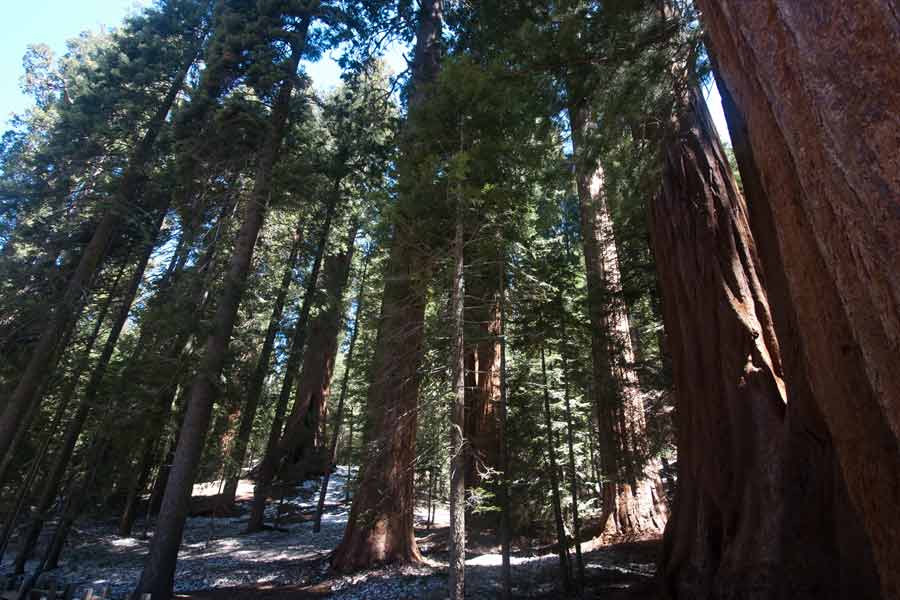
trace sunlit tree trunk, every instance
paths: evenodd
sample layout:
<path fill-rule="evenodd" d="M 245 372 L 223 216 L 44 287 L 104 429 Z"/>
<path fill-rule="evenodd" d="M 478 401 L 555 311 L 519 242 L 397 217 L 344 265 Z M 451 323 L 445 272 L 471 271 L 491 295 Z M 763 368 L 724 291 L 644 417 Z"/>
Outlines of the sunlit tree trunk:
<path fill-rule="evenodd" d="M 592 390 L 599 430 L 599 463 L 604 482 L 601 490 L 606 533 L 631 535 L 661 533 L 666 524 L 667 509 L 659 475 L 659 463 L 647 454 L 644 404 L 635 370 L 629 319 L 621 294 L 619 262 L 611 218 L 604 189 L 604 173 L 590 146 L 591 110 L 577 101 L 569 110 L 572 132 L 577 192 L 579 198 L 582 240 L 587 272 L 588 308 L 591 326 Z"/>

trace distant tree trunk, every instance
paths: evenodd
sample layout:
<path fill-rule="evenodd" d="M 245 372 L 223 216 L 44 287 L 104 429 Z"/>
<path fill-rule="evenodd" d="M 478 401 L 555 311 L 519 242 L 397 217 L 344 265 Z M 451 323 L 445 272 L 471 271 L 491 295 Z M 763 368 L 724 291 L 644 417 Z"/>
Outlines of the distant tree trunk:
<path fill-rule="evenodd" d="M 197 332 L 196 324 L 205 321 L 212 298 L 212 279 L 215 271 L 213 267 L 222 239 L 221 234 L 231 217 L 236 197 L 230 197 L 222 208 L 217 220 L 216 234 L 208 244 L 201 259 L 197 263 L 197 272 L 183 300 L 176 296 L 168 300 L 176 305 L 176 314 L 189 325 L 181 327 L 174 339 L 153 339 L 159 337 L 153 332 L 146 331 L 143 323 L 138 345 L 129 363 L 129 370 L 142 366 L 141 357 L 147 356 L 147 348 L 154 354 L 163 357 L 166 379 L 155 391 L 147 413 L 143 451 L 152 451 L 156 447 L 163 457 L 150 494 L 148 513 L 158 513 L 168 479 L 169 469 L 174 459 L 175 443 L 179 437 L 186 404 L 186 387 L 179 393 L 179 386 L 185 378 L 186 348 Z M 175 418 L 176 431 L 171 444 L 164 438 L 165 426 L 172 413 L 173 400 L 178 407 Z M 183 273 L 177 269 L 162 284 L 161 293 L 167 295 Z M 127 371 L 123 381 L 130 380 Z M 187 306 L 179 308 L 182 302 Z"/>
<path fill-rule="evenodd" d="M 409 219 L 404 205 L 413 205 L 418 199 L 406 194 L 401 198 L 387 270 L 379 331 L 368 398 L 370 452 L 360 474 L 358 486 L 343 539 L 334 552 L 331 566 L 338 571 L 349 571 L 383 563 L 422 561 L 414 535 L 415 488 L 414 483 L 419 375 L 423 353 L 426 298 L 426 283 L 422 280 L 427 271 L 427 262 L 420 249 L 414 219 Z M 428 97 L 425 84 L 434 80 L 439 72 L 443 13 L 443 0 L 424 0 L 420 5 L 409 106 L 411 114 L 424 107 Z M 414 160 L 415 118 L 410 119 L 402 145 L 406 162 Z M 409 176 L 401 172 L 401 179 Z"/>
<path fill-rule="evenodd" d="M 275 413 L 262 459 L 255 475 L 256 481 L 250 515 L 246 531 L 251 533 L 263 529 L 265 508 L 271 485 L 277 474 L 282 456 L 279 445 L 281 440 L 284 421 L 290 398 L 294 388 L 295 374 L 298 370 L 305 345 L 311 308 L 314 301 L 322 264 L 326 250 L 339 197 L 340 182 L 336 182 L 334 191 L 326 208 L 326 214 L 311 271 L 307 278 L 303 300 L 297 320 L 290 336 L 291 342 Z"/>
<path fill-rule="evenodd" d="M 78 313 L 93 278 L 106 256 L 110 244 L 119 228 L 125 212 L 131 210 L 142 194 L 147 177 L 147 170 L 152 160 L 157 138 L 195 60 L 200 47 L 191 49 L 181 70 L 175 78 L 156 112 L 147 124 L 144 135 L 131 155 L 109 209 L 105 211 L 80 259 L 79 263 L 31 355 L 16 388 L 0 416 L 0 456 L 7 453 L 23 417 L 33 403 L 42 401 L 38 394 L 41 384 L 55 369 L 60 353 L 56 352 L 57 344 Z"/>
<path fill-rule="evenodd" d="M 453 245 L 454 268 L 453 272 L 451 308 L 452 327 L 451 336 L 453 340 L 451 358 L 454 394 L 450 409 L 450 497 L 449 588 L 451 600 L 461 600 L 465 595 L 465 554 L 466 548 L 465 513 L 466 506 L 465 473 L 467 461 L 464 431 L 466 423 L 465 404 L 466 404 L 464 319 L 465 305 L 464 244 L 463 206 L 461 197 L 457 200 L 455 234 Z"/>
<path fill-rule="evenodd" d="M 499 291 L 499 309 L 500 317 L 499 328 L 500 352 L 500 394 L 499 417 L 500 439 L 500 467 L 502 474 L 500 493 L 501 512 L 500 527 L 502 562 L 501 570 L 502 588 L 501 596 L 502 600 L 509 600 L 512 596 L 511 555 L 511 522 L 510 473 L 507 432 L 508 398 L 506 352 L 506 260 L 504 255 L 499 271 L 498 287 Z"/>
<path fill-rule="evenodd" d="M 223 493 L 226 504 L 233 504 L 237 490 L 243 464 L 264 385 L 265 379 L 268 373 L 276 336 L 280 328 L 285 303 L 290 286 L 294 279 L 294 274 L 302 240 L 302 224 L 298 221 L 292 243 L 290 252 L 275 300 L 264 340 L 252 378 L 248 386 L 247 398 L 242 411 L 238 434 L 234 441 L 229 458 L 230 470 Z"/>
<path fill-rule="evenodd" d="M 370 254 L 366 254 L 363 264 L 363 270 L 360 277 L 359 290 L 357 297 L 353 330 L 348 345 L 345 363 L 345 368 L 335 418 L 335 427 L 329 447 L 329 462 L 322 480 L 313 530 L 316 534 L 320 531 L 321 523 L 331 472 L 336 467 L 339 437 L 343 412 L 349 387 L 350 376 L 352 372 L 354 353 L 361 325 L 362 311 L 364 307 L 366 281 Z M 348 458 L 352 443 L 348 441 Z M 352 436 L 352 420 L 349 434 Z M 347 479 L 349 480 L 349 461 Z M 346 487 L 350 481 L 345 481 Z"/>
<path fill-rule="evenodd" d="M 272 174 L 279 157 L 287 125 L 295 74 L 298 67 L 310 21 L 310 17 L 305 17 L 292 47 L 285 78 L 274 101 L 264 142 L 258 159 L 254 187 L 245 205 L 243 220 L 238 234 L 203 355 L 192 385 L 186 412 L 150 550 L 134 596 L 138 599 L 142 593 L 150 593 L 153 600 L 169 600 L 172 592 L 177 556 L 189 507 L 194 478 L 201 456 L 222 369 L 224 365 L 239 305 L 246 283 L 257 238 L 263 223 L 272 186 Z"/>
<path fill-rule="evenodd" d="M 663 314 L 673 362 L 677 403 L 678 447 L 678 479 L 675 510 L 668 525 L 661 572 L 667 593 L 676 598 L 775 597 L 780 563 L 777 541 L 781 532 L 781 430 L 786 407 L 779 352 L 746 210 L 700 92 L 691 88 L 681 106 L 677 126 L 667 135 L 663 150 L 663 187 L 650 209 L 651 237 L 663 299 Z"/>
<path fill-rule="evenodd" d="M 540 347 L 540 354 L 543 394 L 543 408 L 546 434 L 545 449 L 547 457 L 551 487 L 552 501 L 557 537 L 557 547 L 560 565 L 560 572 L 563 582 L 564 590 L 568 595 L 572 590 L 571 574 L 569 565 L 568 542 L 563 519 L 559 483 L 558 464 L 556 458 L 556 441 L 553 433 L 549 385 L 544 347 Z"/>
<path fill-rule="evenodd" d="M 628 315 L 621 297 L 619 263 L 604 187 L 603 172 L 589 145 L 591 111 L 577 100 L 569 109 L 575 157 L 576 182 L 580 205 L 582 240 L 587 271 L 588 305 L 591 328 L 593 402 L 596 406 L 599 430 L 599 459 L 603 477 L 602 500 L 606 532 L 612 534 L 636 535 L 661 533 L 666 523 L 667 511 L 656 461 L 647 456 L 644 405 L 635 370 Z"/>
<path fill-rule="evenodd" d="M 312 476 L 323 474 L 329 467 L 329 456 L 321 441 L 331 383 L 345 309 L 345 292 L 349 279 L 359 225 L 355 222 L 350 225 L 344 250 L 328 257 L 324 265 L 323 288 L 325 294 L 324 303 L 310 326 L 310 340 L 303 358 L 303 367 L 298 381 L 297 392 L 293 408 L 280 443 L 280 452 L 283 458 L 279 468 L 284 477 L 290 480 L 302 480 Z"/>
<path fill-rule="evenodd" d="M 765 194 L 750 216 L 760 244 L 784 274 L 785 295 L 796 322 L 795 348 L 805 369 L 785 369 L 790 393 L 807 385 L 828 429 L 853 504 L 859 512 L 874 551 L 884 597 L 900 598 L 900 529 L 896 508 L 900 503 L 900 374 L 897 368 L 900 334 L 900 222 L 897 200 L 900 195 L 900 167 L 895 149 L 899 133 L 900 80 L 896 4 L 890 0 L 797 2 L 778 0 L 731 4 L 702 0 L 703 18 L 723 81 L 746 123 L 747 137 Z M 775 315 L 779 331 L 792 328 L 790 310 Z M 852 531 L 852 519 L 836 514 L 839 531 Z"/>
<path fill-rule="evenodd" d="M 351 469 L 353 461 L 353 446 L 354 428 L 355 422 L 354 417 L 353 406 L 349 405 L 348 426 L 348 430 L 346 452 L 346 458 L 347 474 L 344 485 L 344 501 L 348 502 L 350 498 Z"/>
<path fill-rule="evenodd" d="M 500 399 L 499 365 L 500 361 L 498 283 L 496 258 L 493 251 L 479 252 L 479 248 L 474 252 L 479 254 L 470 266 L 471 275 L 467 280 L 467 296 L 473 299 L 467 306 L 467 320 L 473 321 L 477 332 L 476 338 L 470 342 L 468 383 L 466 384 L 467 404 L 465 435 L 469 449 L 466 459 L 466 488 L 480 487 L 484 482 L 483 474 L 487 473 L 489 479 L 495 478 L 500 469 L 499 461 L 500 433 L 498 414 L 498 407 Z M 479 259 L 488 264 L 476 265 Z"/>

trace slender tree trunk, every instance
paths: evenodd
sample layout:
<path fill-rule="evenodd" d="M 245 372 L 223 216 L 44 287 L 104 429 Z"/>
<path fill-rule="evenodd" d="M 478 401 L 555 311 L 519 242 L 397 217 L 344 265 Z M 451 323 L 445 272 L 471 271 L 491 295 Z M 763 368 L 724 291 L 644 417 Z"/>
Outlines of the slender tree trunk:
<path fill-rule="evenodd" d="M 505 254 L 499 272 L 499 288 L 500 331 L 499 329 L 500 351 L 500 466 L 502 470 L 502 478 L 500 492 L 501 512 L 500 527 L 502 562 L 501 570 L 502 588 L 501 596 L 503 600 L 508 600 L 512 597 L 511 552 L 511 513 L 510 480 L 507 429 L 508 407 L 508 398 L 506 352 L 506 265 Z"/>
<path fill-rule="evenodd" d="M 577 586 L 579 590 L 583 589 L 585 578 L 585 569 L 581 549 L 581 542 L 580 538 L 581 524 L 578 503 L 578 480 L 576 468 L 574 445 L 574 427 L 572 414 L 568 373 L 568 362 L 565 348 L 560 348 L 562 359 L 562 373 L 564 388 L 564 399 L 567 433 L 568 465 L 572 506 L 573 527 L 577 572 Z M 567 332 L 564 300 L 561 293 L 559 299 L 562 313 L 561 330 L 561 337 L 564 341 L 568 339 Z"/>
<path fill-rule="evenodd" d="M 236 493 L 249 441 L 263 389 L 265 380 L 268 373 L 276 336 L 280 328 L 285 303 L 290 286 L 294 279 L 294 274 L 302 240 L 302 223 L 298 220 L 290 252 L 275 300 L 266 333 L 253 376 L 248 386 L 247 397 L 242 413 L 238 434 L 234 441 L 229 459 L 231 472 L 228 477 L 223 493 L 225 502 L 230 505 L 234 503 Z"/>
<path fill-rule="evenodd" d="M 8 512 L 0 545 L 0 560 L 5 552 L 17 519 L 28 497 L 36 477 L 63 420 L 67 409 L 76 392 L 83 372 L 89 365 L 91 352 L 98 338 L 112 301 L 112 290 L 116 289 L 118 281 L 123 271 L 119 270 L 114 283 L 110 288 L 111 292 L 95 319 L 95 324 L 77 365 L 73 372 L 67 385 L 62 393 L 53 417 L 29 472 L 20 484 L 14 508 Z M 20 547 L 26 548 L 35 544 L 31 541 L 30 528 Z M 13 571 L 20 573 L 18 560 Z M 39 499 L 38 506 L 39 514 L 42 503 Z M 52 491 L 55 495 L 57 486 L 53 486 Z M 30 555 L 31 551 L 23 552 Z"/>
<path fill-rule="evenodd" d="M 273 105 L 267 134 L 259 158 L 253 190 L 246 202 L 243 219 L 234 248 L 202 359 L 192 385 L 186 413 L 150 551 L 134 596 L 138 599 L 142 593 L 150 593 L 153 600 L 169 600 L 174 583 L 175 567 L 189 505 L 194 478 L 201 457 L 219 378 L 225 362 L 238 308 L 246 283 L 257 238 L 263 223 L 272 184 L 272 172 L 278 160 L 287 124 L 294 79 L 311 19 L 305 17 L 292 51 L 286 74 Z"/>
<path fill-rule="evenodd" d="M 326 209 L 326 215 L 320 236 L 319 243 L 310 274 L 307 279 L 301 310 L 291 335 L 291 343 L 275 413 L 262 460 L 256 474 L 256 483 L 246 532 L 254 532 L 263 529 L 265 507 L 272 483 L 276 477 L 282 456 L 279 445 L 281 440 L 285 415 L 294 386 L 295 374 L 298 370 L 304 347 L 308 328 L 309 316 L 319 279 L 319 275 L 329 239 L 334 216 L 339 198 L 339 180 Z"/>
<path fill-rule="evenodd" d="M 373 377 L 368 396 L 368 458 L 360 471 L 359 482 L 343 539 L 334 552 L 331 566 L 338 571 L 349 571 L 381 563 L 422 561 L 414 533 L 415 490 L 414 477 L 418 401 L 419 369 L 423 356 L 426 285 L 421 279 L 427 271 L 427 262 L 421 254 L 414 220 L 408 218 L 402 205 L 414 205 L 418 199 L 409 194 L 401 198 L 385 283 L 379 332 L 373 365 Z M 412 115 L 427 103 L 427 83 L 435 80 L 439 70 L 443 13 L 443 0 L 424 0 L 420 5 L 409 106 Z M 415 156 L 415 118 L 410 118 L 403 143 L 404 161 L 413 161 Z M 400 176 L 403 181 L 412 174 L 403 170 Z"/>
<path fill-rule="evenodd" d="M 450 502 L 449 587 L 451 600 L 461 600 L 465 595 L 465 553 L 466 549 L 465 512 L 466 507 L 465 496 L 466 444 L 464 434 L 465 420 L 465 351 L 464 328 L 465 294 L 463 212 L 461 196 L 457 201 L 457 212 L 453 253 L 454 262 L 451 305 L 452 325 L 452 365 L 454 395 L 450 410 Z"/>
<path fill-rule="evenodd" d="M 884 598 L 900 598 L 900 528 L 896 508 L 900 503 L 900 375 L 897 368 L 900 334 L 900 273 L 897 268 L 900 240 L 897 200 L 900 195 L 900 175 L 896 146 L 900 100 L 896 3 L 890 0 L 850 1 L 824 0 L 811 4 L 771 0 L 733 5 L 705 0 L 699 3 L 722 78 L 743 118 L 765 194 L 760 212 L 769 213 L 768 220 L 751 216 L 754 233 L 780 264 L 797 327 L 797 347 L 816 406 L 824 417 L 851 499 L 860 514 L 873 548 Z M 785 370 L 790 393 L 805 386 L 802 370 Z M 792 326 L 776 314 L 779 330 Z"/>
<path fill-rule="evenodd" d="M 121 333 L 126 323 L 163 224 L 168 205 L 159 209 L 154 227 L 128 285 L 124 293 L 116 318 L 112 324 L 102 352 L 85 389 L 84 396 L 65 434 L 63 443 L 46 478 L 36 511 L 32 518 L 24 543 L 16 560 L 16 573 L 24 572 L 25 563 L 30 557 L 42 529 L 45 519 L 45 515 L 51 507 L 70 461 L 78 439 L 95 405 Z"/>
<path fill-rule="evenodd" d="M 137 465 L 137 477 L 134 477 L 129 487 L 119 523 L 118 533 L 119 537 L 127 537 L 131 535 L 134 523 L 137 517 L 137 510 L 140 496 L 145 489 L 149 480 L 157 447 L 158 437 L 145 439 L 145 445 L 139 457 L 139 461 Z"/>
<path fill-rule="evenodd" d="M 95 317 L 95 325 L 89 337 L 88 342 L 71 377 L 60 395 L 60 401 L 55 413 L 51 431 L 55 431 L 61 423 L 66 409 L 74 396 L 81 379 L 81 375 L 88 367 L 90 363 L 91 353 L 98 337 L 112 302 L 113 295 L 125 270 L 125 266 L 117 270 L 115 278 L 109 288 L 109 294 Z M 40 408 L 39 404 L 35 403 L 30 410 L 30 414 L 26 417 L 9 450 L 0 464 L 0 491 L 4 488 L 9 469 L 14 462 L 16 451 L 20 443 L 28 434 L 30 427 Z M 60 345 L 60 349 L 67 346 L 74 329 L 74 322 Z M 48 438 L 52 437 L 49 433 Z"/>
<path fill-rule="evenodd" d="M 550 400 L 549 383 L 544 349 L 542 344 L 540 351 L 541 368 L 543 388 L 543 403 L 546 434 L 546 451 L 551 485 L 552 501 L 557 537 L 557 544 L 560 566 L 560 571 L 563 582 L 565 593 L 571 593 L 572 587 L 568 550 L 568 543 L 562 513 L 558 467 L 556 457 L 556 442 L 553 433 Z"/>
<path fill-rule="evenodd" d="M 644 405 L 635 371 L 628 316 L 621 295 L 618 256 L 605 194 L 603 171 L 590 149 L 591 116 L 589 108 L 576 98 L 569 110 L 572 131 L 577 190 L 579 198 L 582 236 L 587 274 L 589 314 L 591 325 L 593 400 L 596 407 L 600 432 L 599 457 L 604 480 L 602 502 L 607 533 L 632 535 L 661 534 L 666 522 L 667 510 L 658 471 L 658 462 L 647 456 Z"/>
<path fill-rule="evenodd" d="M 315 533 L 319 533 L 321 526 L 321 518 L 323 513 L 331 472 L 336 466 L 339 436 L 343 411 L 349 386 L 350 377 L 353 365 L 354 352 L 360 329 L 362 312 L 364 305 L 366 279 L 370 254 L 364 258 L 363 270 L 360 279 L 355 312 L 353 331 L 350 338 L 345 361 L 345 371 L 343 376 L 338 404 L 335 417 L 335 427 L 329 447 L 329 464 L 322 479 L 313 529 Z M 348 459 L 351 446 L 348 442 Z M 348 480 L 345 485 L 349 482 L 349 462 L 348 465 Z M 351 437 L 352 435 L 352 420 L 351 422 Z"/>
<path fill-rule="evenodd" d="M 195 60 L 199 47 L 192 49 L 184 65 L 172 83 L 165 97 L 147 126 L 146 132 L 130 158 L 110 208 L 105 211 L 80 259 L 78 266 L 69 281 L 65 292 L 53 312 L 8 403 L 0 416 L 0 455 L 5 455 L 9 450 L 16 432 L 21 425 L 21 420 L 33 403 L 42 401 L 38 394 L 41 384 L 55 368 L 59 357 L 56 347 L 60 339 L 77 315 L 93 278 L 103 260 L 124 216 L 141 197 L 147 177 L 146 172 L 152 160 L 157 138 Z"/>

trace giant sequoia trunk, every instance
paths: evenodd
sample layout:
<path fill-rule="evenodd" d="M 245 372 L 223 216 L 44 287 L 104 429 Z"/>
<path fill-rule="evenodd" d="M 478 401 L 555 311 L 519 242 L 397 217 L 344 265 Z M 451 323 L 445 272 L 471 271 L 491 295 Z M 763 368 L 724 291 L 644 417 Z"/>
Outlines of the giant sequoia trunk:
<path fill-rule="evenodd" d="M 350 571 L 381 563 L 421 561 L 414 534 L 414 472 L 419 372 L 424 342 L 425 284 L 421 279 L 423 269 L 416 249 L 405 245 L 398 230 L 394 240 L 385 283 L 381 321 L 368 397 L 369 425 L 371 431 L 367 459 L 359 477 L 358 486 L 343 539 L 335 551 L 332 566 L 339 571 Z"/>
<path fill-rule="evenodd" d="M 350 273 L 358 227 L 355 223 L 350 227 L 345 249 L 328 257 L 324 264 L 323 285 L 326 296 L 325 303 L 311 324 L 308 348 L 304 355 L 303 364 L 293 408 L 280 444 L 283 460 L 280 466 L 282 478 L 300 480 L 315 475 L 322 475 L 329 466 L 330 460 L 324 442 L 324 430 L 328 401 L 345 307 L 344 296 Z"/>
<path fill-rule="evenodd" d="M 780 434 L 784 422 L 785 404 L 779 352 L 744 204 L 716 136 L 704 100 L 694 91 L 683 107 L 677 127 L 665 142 L 662 190 L 650 209 L 651 236 L 663 298 L 663 314 L 673 361 L 677 406 L 679 476 L 675 509 L 666 531 L 666 544 L 661 569 L 667 592 L 676 598 L 775 597 L 780 561 L 779 539 L 782 510 L 780 495 L 782 442 Z"/>
<path fill-rule="evenodd" d="M 414 537 L 414 469 L 419 379 L 419 369 L 423 356 L 427 264 L 421 252 L 414 219 L 407 218 L 404 209 L 419 198 L 401 197 L 386 277 L 379 331 L 368 398 L 370 441 L 369 457 L 360 474 L 358 491 L 353 503 L 344 536 L 332 559 L 332 568 L 342 571 L 364 568 L 377 563 L 402 562 L 417 562 L 422 559 Z M 443 0 L 424 0 L 420 7 L 410 101 L 410 112 L 420 109 L 427 100 L 426 84 L 434 80 L 439 70 L 443 8 Z M 411 146 L 416 134 L 413 120 L 409 122 L 404 143 L 404 160 L 414 160 L 414 150 Z"/>
<path fill-rule="evenodd" d="M 248 276 L 257 238 L 263 223 L 272 185 L 272 172 L 278 160 L 287 124 L 295 73 L 298 67 L 310 19 L 305 17 L 286 67 L 286 76 L 274 101 L 268 129 L 260 155 L 253 189 L 245 204 L 244 213 L 202 358 L 192 385 L 189 400 L 152 543 L 135 595 L 149 592 L 154 600 L 169 600 L 172 591 L 178 550 L 180 546 L 196 471 L 199 464 L 221 373 L 226 358 L 238 308 Z"/>
<path fill-rule="evenodd" d="M 486 478 L 495 483 L 500 469 L 500 437 L 499 414 L 500 390 L 500 359 L 499 270 L 495 257 L 488 253 L 482 253 L 478 257 L 487 264 L 469 266 L 473 274 L 469 278 L 467 289 L 467 319 L 476 333 L 470 341 L 467 359 L 467 365 L 465 438 L 469 449 L 465 476 L 466 488 L 481 486 Z"/>
<path fill-rule="evenodd" d="M 742 3 L 724 3 L 702 0 L 703 17 L 724 83 L 746 123 L 747 136 L 764 194 L 752 211 L 753 227 L 784 290 L 780 296 L 793 310 L 774 313 L 779 331 L 793 328 L 799 367 L 785 369 L 790 394 L 808 387 L 828 429 L 852 502 L 859 512 L 872 545 L 885 597 L 900 598 L 900 450 L 900 370 L 896 369 L 900 347 L 900 204 L 900 164 L 895 146 L 900 135 L 900 72 L 898 68 L 900 29 L 895 3 L 890 0 L 822 0 L 813 4 L 774 0 Z M 847 532 L 849 522 L 838 519 L 839 530 Z M 841 553 L 852 547 L 841 541 Z"/>
<path fill-rule="evenodd" d="M 603 477 L 602 502 L 605 531 L 610 534 L 641 535 L 661 533 L 666 524 L 667 510 L 657 461 L 646 455 L 647 428 L 643 401 L 634 367 L 634 359 L 628 315 L 621 294 L 619 261 L 604 189 L 603 170 L 589 150 L 590 110 L 582 104 L 576 102 L 569 111 L 575 157 L 575 174 L 580 207 L 580 220 L 587 276 L 589 314 L 591 325 L 592 381 L 591 391 L 599 428 L 599 459 Z"/>

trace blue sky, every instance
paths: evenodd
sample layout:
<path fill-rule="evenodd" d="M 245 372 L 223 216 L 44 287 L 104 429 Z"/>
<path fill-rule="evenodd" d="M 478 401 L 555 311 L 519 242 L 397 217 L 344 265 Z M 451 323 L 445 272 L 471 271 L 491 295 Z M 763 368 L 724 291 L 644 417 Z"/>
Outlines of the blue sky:
<path fill-rule="evenodd" d="M 65 41 L 78 35 L 81 31 L 118 26 L 127 14 L 149 4 L 151 0 L 4 0 L 4 22 L 15 26 L 7 25 L 0 39 L 0 132 L 4 128 L 11 114 L 22 111 L 29 106 L 29 99 L 20 93 L 19 80 L 22 74 L 21 59 L 29 43 L 46 43 L 58 53 L 65 52 Z M 339 83 L 339 69 L 334 61 L 327 57 L 318 63 L 304 65 L 317 86 L 323 90 Z M 727 130 L 718 93 L 713 85 L 708 100 L 713 117 L 720 134 L 727 138 Z M 387 57 L 388 62 L 396 71 L 405 67 L 401 52 L 395 48 Z"/>

